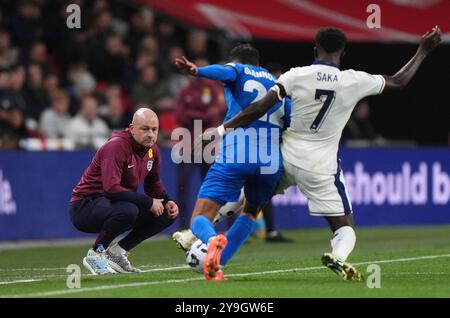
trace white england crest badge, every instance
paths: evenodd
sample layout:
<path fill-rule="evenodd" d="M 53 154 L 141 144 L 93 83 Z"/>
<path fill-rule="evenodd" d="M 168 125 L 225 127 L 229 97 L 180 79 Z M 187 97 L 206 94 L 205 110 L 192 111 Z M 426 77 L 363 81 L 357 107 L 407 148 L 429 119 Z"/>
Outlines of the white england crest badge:
<path fill-rule="evenodd" d="M 147 160 L 147 170 L 150 171 L 151 171 L 151 170 L 153 166 L 153 160 L 149 160 L 148 162 Z"/>

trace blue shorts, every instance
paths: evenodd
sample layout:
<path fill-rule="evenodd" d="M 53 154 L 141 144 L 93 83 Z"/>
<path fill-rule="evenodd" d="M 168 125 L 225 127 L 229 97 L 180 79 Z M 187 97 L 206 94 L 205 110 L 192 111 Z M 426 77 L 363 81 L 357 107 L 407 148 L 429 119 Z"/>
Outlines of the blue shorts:
<path fill-rule="evenodd" d="M 204 198 L 209 199 L 223 206 L 228 202 L 234 202 L 238 201 L 242 187 L 244 187 L 245 196 L 250 204 L 260 207 L 269 201 L 274 194 L 280 178 L 282 174 L 282 167 L 280 166 L 274 174 L 261 174 L 261 164 L 246 164 L 238 163 L 234 164 L 226 163 L 220 163 L 216 162 L 210 168 L 201 186 L 198 196 L 198 198 Z"/>

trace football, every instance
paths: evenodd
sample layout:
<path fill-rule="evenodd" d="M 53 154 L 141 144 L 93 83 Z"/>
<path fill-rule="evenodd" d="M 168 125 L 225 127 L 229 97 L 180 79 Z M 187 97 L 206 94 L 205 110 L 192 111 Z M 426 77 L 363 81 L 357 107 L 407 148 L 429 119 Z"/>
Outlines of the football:
<path fill-rule="evenodd" d="M 191 247 L 186 253 L 186 261 L 189 267 L 194 271 L 199 273 L 203 273 L 203 269 L 204 263 L 208 249 L 208 246 L 199 239 L 193 243 Z"/>

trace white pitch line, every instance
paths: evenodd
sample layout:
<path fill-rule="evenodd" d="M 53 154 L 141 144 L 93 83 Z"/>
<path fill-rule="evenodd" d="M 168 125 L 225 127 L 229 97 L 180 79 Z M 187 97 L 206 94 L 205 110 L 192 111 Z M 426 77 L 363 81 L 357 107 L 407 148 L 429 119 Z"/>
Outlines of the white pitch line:
<path fill-rule="evenodd" d="M 184 263 L 182 264 L 163 264 L 165 265 L 160 264 L 144 265 L 139 265 L 139 268 L 162 268 L 178 266 L 188 266 Z"/>
<path fill-rule="evenodd" d="M 19 278 L 25 278 L 29 280 L 39 280 L 37 281 L 45 280 L 53 278 L 67 278 L 68 274 L 57 274 L 53 275 L 47 275 L 29 276 L 24 276 L 26 275 L 9 277 L 7 278 L 12 279 L 11 281 L 18 279 Z M 10 281 L 6 281 L 2 282 L 0 280 L 0 284 L 10 282 Z M 92 274 L 87 274 L 86 276 L 92 275 L 93 276 Z M 19 280 L 18 282 L 20 283 L 21 281 Z"/>
<path fill-rule="evenodd" d="M 170 267 L 162 268 L 153 268 L 145 270 L 142 270 L 140 271 L 144 273 L 149 272 L 168 271 L 173 270 L 183 270 L 190 269 L 188 265 L 185 265 L 181 266 Z"/>
<path fill-rule="evenodd" d="M 205 279 L 202 277 L 195 278 L 181 279 L 174 280 L 156 281 L 152 282 L 132 283 L 117 285 L 108 285 L 89 288 L 73 289 L 58 290 L 45 292 L 32 293 L 28 294 L 16 295 L 12 295 L 0 296 L 0 298 L 13 298 L 36 297 L 41 297 L 61 295 L 92 291 L 107 290 L 119 288 L 132 287 L 136 287 L 154 285 L 162 284 L 181 283 L 192 281 L 201 280 Z"/>
<path fill-rule="evenodd" d="M 397 272 L 393 274 L 396 275 L 425 275 L 429 276 L 438 275 L 447 275 L 447 273 L 443 272 Z"/>
<path fill-rule="evenodd" d="M 0 268 L 0 272 L 5 271 L 51 271 L 62 270 L 66 270 L 66 267 L 56 267 L 52 268 Z"/>
<path fill-rule="evenodd" d="M 1 281 L 0 280 L 0 285 L 9 284 L 19 283 L 32 282 L 41 281 L 45 279 L 46 278 L 57 278 L 62 277 L 66 278 L 68 274 L 63 274 L 55 275 L 57 274 L 53 275 L 40 275 L 33 277 L 28 278 L 30 279 L 25 280 Z M 183 270 L 185 270 L 190 269 L 188 265 L 184 265 L 168 267 L 156 267 L 156 268 L 152 265 L 144 265 L 143 268 L 148 267 L 154 267 L 149 269 L 140 271 L 143 273 L 151 272 L 155 272 Z M 85 276 L 95 276 L 97 275 L 89 274 Z M 34 270 L 38 270 L 37 268 Z"/>
<path fill-rule="evenodd" d="M 195 278 L 178 279 L 159 281 L 122 284 L 112 285 L 75 289 L 54 290 L 54 291 L 32 293 L 0 296 L 0 298 L 13 298 L 36 297 L 56 296 L 60 295 L 71 294 L 95 291 L 122 288 L 136 287 L 165 284 L 184 283 L 192 281 L 197 281 L 204 280 L 203 276 Z M 290 269 L 256 272 L 228 274 L 227 277 L 236 277 L 282 273 L 302 271 L 325 269 L 323 266 L 316 266 L 314 267 L 294 268 Z M 438 255 L 432 255 L 416 257 L 374 261 L 354 263 L 354 265 L 374 264 L 381 263 L 390 263 L 430 259 L 434 259 L 446 257 L 450 257 L 450 254 L 442 254 Z"/>
<path fill-rule="evenodd" d="M 68 268 L 64 267 L 52 267 L 48 268 L 0 268 L 0 272 L 17 271 L 56 271 L 65 270 Z M 156 264 L 154 265 L 143 265 L 138 267 L 145 268 L 165 268 L 168 266 L 186 266 L 183 264 L 179 264 L 171 265 L 167 264 L 167 265 Z"/>
<path fill-rule="evenodd" d="M 18 280 L 6 281 L 0 281 L 0 285 L 14 284 L 23 283 L 29 283 L 41 281 L 46 279 L 47 278 L 66 278 L 67 274 L 63 275 L 63 274 L 59 275 L 43 275 L 37 276 L 40 278 L 34 278 Z M 189 269 L 189 266 L 185 266 L 175 267 L 161 268 L 145 270 L 140 271 L 143 273 L 152 272 L 168 271 L 175 270 L 184 270 Z M 91 274 L 87 274 L 84 276 L 91 276 L 89 277 L 96 276 L 96 275 Z M 0 298 L 5 297 L 0 295 Z"/>
<path fill-rule="evenodd" d="M 27 279 L 25 280 L 20 280 L 8 281 L 0 282 L 0 285 L 5 285 L 19 283 L 26 283 L 40 281 L 43 279 Z"/>
<path fill-rule="evenodd" d="M 367 262 L 353 263 L 353 265 L 363 265 L 370 264 L 385 263 L 400 262 L 416 260 L 431 259 L 433 259 L 445 257 L 450 257 L 450 254 L 441 254 L 439 255 L 435 255 L 423 256 L 408 258 L 401 258 L 399 259 L 387 260 L 371 261 Z"/>

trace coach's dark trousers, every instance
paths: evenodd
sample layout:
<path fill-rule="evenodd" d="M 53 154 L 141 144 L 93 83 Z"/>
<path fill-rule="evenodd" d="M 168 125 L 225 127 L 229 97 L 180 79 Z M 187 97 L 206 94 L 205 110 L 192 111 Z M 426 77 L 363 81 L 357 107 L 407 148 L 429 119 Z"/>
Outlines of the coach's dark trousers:
<path fill-rule="evenodd" d="M 73 224 L 78 230 L 88 233 L 100 233 L 95 244 L 102 244 L 106 249 L 112 241 L 118 236 L 126 231 L 131 230 L 119 243 L 121 247 L 128 251 L 133 248 L 146 239 L 153 236 L 172 224 L 174 220 L 169 219 L 166 209 L 161 216 L 155 217 L 148 209 L 140 208 L 131 202 L 121 201 L 112 202 L 103 196 L 95 198 L 82 199 L 70 203 L 70 217 Z"/>

